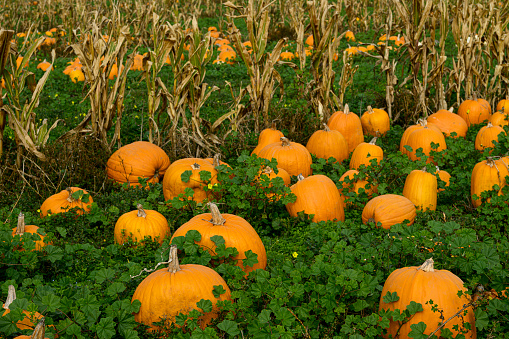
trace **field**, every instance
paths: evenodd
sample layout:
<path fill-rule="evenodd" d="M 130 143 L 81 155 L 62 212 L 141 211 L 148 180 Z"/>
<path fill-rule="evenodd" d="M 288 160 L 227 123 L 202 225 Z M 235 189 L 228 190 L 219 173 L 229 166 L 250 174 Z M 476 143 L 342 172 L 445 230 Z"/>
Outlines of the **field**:
<path fill-rule="evenodd" d="M 339 1 L 197 0 L 178 1 L 42 0 L 38 1 L 0 0 L 0 73 L 2 80 L 0 114 L 0 296 L 5 310 L 0 319 L 0 338 L 112 338 L 509 338 L 509 19 L 509 3 L 490 0 L 343 0 Z"/>

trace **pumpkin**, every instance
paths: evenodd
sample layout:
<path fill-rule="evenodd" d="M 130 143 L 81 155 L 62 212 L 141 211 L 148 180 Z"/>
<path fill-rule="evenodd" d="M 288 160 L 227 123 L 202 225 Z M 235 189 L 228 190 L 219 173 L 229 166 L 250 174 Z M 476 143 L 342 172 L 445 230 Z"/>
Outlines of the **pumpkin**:
<path fill-rule="evenodd" d="M 442 109 L 431 115 L 427 119 L 427 123 L 432 123 L 438 127 L 445 135 L 445 136 L 456 138 L 461 137 L 465 138 L 468 128 L 466 121 L 461 117 L 453 112 L 452 106 L 449 110 Z M 451 134 L 455 132 L 457 134 L 453 137 Z"/>
<path fill-rule="evenodd" d="M 197 230 L 201 235 L 201 240 L 194 242 L 210 253 L 213 257 L 215 254 L 216 245 L 211 239 L 215 234 L 224 237 L 226 247 L 235 247 L 239 254 L 233 258 L 237 266 L 243 269 L 246 274 L 257 269 L 265 269 L 267 264 L 266 250 L 259 236 L 252 226 L 244 219 L 240 216 L 224 213 L 222 215 L 216 205 L 212 203 L 207 203 L 210 209 L 210 213 L 206 213 L 195 216 L 176 230 L 172 237 L 172 240 L 177 237 L 186 235 L 189 230 Z M 245 252 L 250 250 L 256 254 L 258 259 L 258 263 L 251 267 L 243 265 L 243 261 L 246 257 Z"/>
<path fill-rule="evenodd" d="M 75 70 L 76 69 L 81 69 L 82 67 L 82 65 L 78 57 L 75 60 L 68 63 L 69 64 L 71 64 L 65 68 L 63 72 L 64 74 L 69 75 L 70 75 L 71 71 Z"/>
<path fill-rule="evenodd" d="M 203 330 L 211 321 L 218 316 L 217 300 L 231 300 L 231 292 L 223 278 L 215 271 L 205 266 L 192 264 L 179 265 L 176 246 L 171 246 L 167 268 L 163 268 L 151 273 L 137 287 L 131 300 L 139 300 L 141 304 L 139 311 L 134 314 L 135 321 L 150 326 L 150 331 L 160 330 L 160 328 L 152 323 L 162 321 L 169 327 L 175 320 L 176 315 L 180 313 L 187 314 L 190 310 L 198 309 L 196 305 L 201 299 L 210 300 L 213 304 L 212 311 L 199 317 L 198 323 Z M 226 292 L 216 298 L 213 293 L 214 286 L 221 285 Z"/>
<path fill-rule="evenodd" d="M 482 204 L 481 197 L 482 192 L 492 190 L 494 185 L 499 185 L 498 196 L 502 195 L 502 190 L 506 183 L 505 177 L 509 175 L 509 170 L 505 162 L 501 160 L 496 160 L 490 157 L 487 158 L 487 159 L 476 164 L 472 172 L 471 181 L 471 196 L 473 205 L 477 208 Z M 477 200 L 473 197 L 477 195 Z"/>
<path fill-rule="evenodd" d="M 273 170 L 270 166 L 266 166 L 263 170 L 261 170 L 255 178 L 256 181 L 261 182 L 264 180 L 272 181 L 274 178 L 279 177 L 284 181 L 285 186 L 289 186 L 291 183 L 291 178 L 287 171 L 281 168 L 277 168 L 277 173 L 273 171 Z M 276 193 L 269 192 L 265 194 L 267 198 L 275 197 L 275 201 L 280 199 L 280 195 Z M 268 187 L 269 189 L 273 186 L 271 182 Z"/>
<path fill-rule="evenodd" d="M 220 52 L 216 60 L 217 63 L 221 63 L 234 64 L 235 62 L 236 57 L 236 53 L 232 50 L 225 50 Z"/>
<path fill-rule="evenodd" d="M 360 143 L 364 142 L 364 138 L 362 126 L 361 121 L 357 114 L 350 112 L 348 104 L 344 106 L 344 111 L 338 111 L 333 114 L 329 119 L 327 123 L 328 126 L 331 130 L 335 130 L 340 132 L 346 140 L 348 144 L 348 152 L 351 153 Z"/>
<path fill-rule="evenodd" d="M 348 158 L 349 154 L 348 145 L 346 140 L 342 134 L 336 130 L 331 130 L 326 124 L 323 130 L 318 130 L 312 134 L 306 145 L 307 150 L 318 158 L 327 160 L 331 157 L 340 163 L 344 160 Z"/>
<path fill-rule="evenodd" d="M 479 101 L 474 98 L 474 100 L 466 100 L 461 103 L 458 109 L 458 115 L 464 119 L 469 127 L 472 125 L 480 124 L 489 119 L 491 114 L 491 108 L 484 103 Z"/>
<path fill-rule="evenodd" d="M 388 114 L 386 111 L 379 109 L 374 109 L 370 106 L 368 106 L 367 110 L 361 117 L 361 122 L 363 129 L 365 135 L 375 136 L 379 137 L 385 135 L 390 128 L 390 119 Z"/>
<path fill-rule="evenodd" d="M 431 144 L 433 143 L 438 144 L 438 148 L 434 149 L 437 153 L 447 148 L 445 138 L 437 126 L 430 126 L 426 120 L 420 119 L 418 126 L 410 126 L 405 132 L 402 137 L 400 145 L 400 151 L 414 161 L 421 159 L 416 154 L 418 149 L 421 148 L 423 153 L 428 156 L 427 163 L 435 162 L 430 153 L 432 149 Z M 411 147 L 411 151 L 407 150 L 406 146 Z"/>
<path fill-rule="evenodd" d="M 413 225 L 416 215 L 416 207 L 409 199 L 403 196 L 391 194 L 384 195 L 381 195 L 370 200 L 365 206 L 362 213 L 362 220 L 365 225 L 369 222 L 381 223 L 381 227 L 388 229 L 393 225 L 402 223 L 406 220 L 408 220 L 407 226 Z"/>
<path fill-rule="evenodd" d="M 436 167 L 436 174 L 438 177 L 436 178 L 444 182 L 445 182 L 445 187 L 449 187 L 450 185 L 450 181 L 451 175 L 447 172 L 443 170 L 439 170 L 441 169 L 437 166 Z M 438 192 L 441 192 L 445 190 L 446 189 L 440 188 L 438 188 Z"/>
<path fill-rule="evenodd" d="M 71 79 L 73 83 L 81 82 L 85 80 L 85 76 L 81 69 L 77 68 L 74 69 L 69 72 L 69 76 Z"/>
<path fill-rule="evenodd" d="M 459 291 L 466 292 L 461 279 L 448 270 L 434 270 L 434 261 L 430 257 L 420 266 L 405 267 L 396 270 L 391 273 L 385 282 L 380 300 L 379 310 L 405 310 L 411 301 L 422 304 L 423 311 L 414 314 L 406 323 L 391 320 L 385 339 L 390 336 L 402 339 L 410 338 L 411 326 L 423 321 L 427 326 L 423 334 L 427 336 L 437 329 L 444 320 L 449 320 L 443 327 L 450 330 L 455 337 L 461 331 L 465 331 L 465 338 L 476 339 L 476 331 L 474 311 L 470 305 L 460 316 L 453 316 L 471 302 L 465 294 L 458 296 Z M 384 303 L 384 298 L 388 292 L 397 292 L 399 300 L 388 303 Z M 469 322 L 470 330 L 466 329 L 463 322 Z M 441 337 L 441 330 L 434 333 L 437 337 Z M 438 306 L 440 312 L 432 309 Z"/>
<path fill-rule="evenodd" d="M 499 134 L 502 133 L 506 134 L 502 127 L 494 125 L 490 122 L 488 122 L 487 126 L 482 127 L 479 131 L 476 137 L 475 142 L 475 149 L 482 152 L 486 148 L 495 148 L 494 141 L 498 142 Z M 493 150 L 490 150 L 490 154 L 491 152 Z"/>
<path fill-rule="evenodd" d="M 181 194 L 185 193 L 185 188 L 191 188 L 194 193 L 191 199 L 197 202 L 201 202 L 206 199 L 210 199 L 212 192 L 210 191 L 205 191 L 204 188 L 208 184 L 201 179 L 200 172 L 205 171 L 210 172 L 211 177 L 209 185 L 213 185 L 218 184 L 217 175 L 217 171 L 212 163 L 204 159 L 194 158 L 185 158 L 176 161 L 169 166 L 163 180 L 163 192 L 165 200 L 171 200 Z M 182 174 L 187 171 L 191 171 L 191 174 L 187 182 L 182 181 Z"/>
<path fill-rule="evenodd" d="M 144 70 L 143 65 L 143 59 L 145 55 L 137 54 L 134 57 L 133 62 L 130 68 L 130 70 L 135 71 L 142 71 Z"/>
<path fill-rule="evenodd" d="M 352 155 L 350 162 L 350 169 L 359 169 L 363 165 L 367 167 L 371 165 L 371 160 L 376 158 L 376 163 L 380 164 L 381 160 L 383 160 L 383 151 L 381 147 L 376 145 L 377 136 L 375 137 L 368 143 L 364 142 L 358 145 L 355 149 Z"/>
<path fill-rule="evenodd" d="M 280 56 L 279 60 L 285 60 L 290 61 L 295 58 L 295 55 L 291 52 L 285 51 L 280 54 Z"/>
<path fill-rule="evenodd" d="M 142 205 L 138 204 L 136 210 L 125 213 L 116 222 L 114 230 L 114 234 L 115 242 L 121 245 L 130 240 L 134 242 L 142 241 L 145 237 L 149 237 L 161 244 L 162 244 L 165 238 L 170 235 L 171 231 L 166 218 L 158 212 L 153 210 L 144 210 Z"/>
<path fill-rule="evenodd" d="M 45 337 L 45 319 L 46 318 L 42 317 L 37 324 L 34 329 L 31 335 L 20 335 L 13 338 L 15 339 L 49 339 Z M 55 335 L 56 339 L 57 335 Z"/>
<path fill-rule="evenodd" d="M 311 155 L 306 147 L 298 143 L 289 141 L 286 137 L 282 137 L 280 142 L 273 143 L 266 146 L 259 152 L 259 157 L 270 160 L 273 158 L 277 159 L 278 167 L 286 170 L 290 176 L 296 176 L 301 174 L 305 177 L 311 175 L 312 171 L 311 169 L 312 159 Z"/>
<path fill-rule="evenodd" d="M 37 312 L 29 312 L 23 309 L 23 313 L 25 316 L 23 319 L 17 322 L 16 327 L 21 330 L 34 329 L 34 321 L 38 321 L 44 316 Z M 5 303 L 3 304 L 4 312 L 1 316 L 4 316 L 10 312 L 9 306 L 16 298 L 16 293 L 15 289 L 13 285 L 8 285 L 8 294 Z"/>
<path fill-rule="evenodd" d="M 345 37 L 347 40 L 348 41 L 356 41 L 354 34 L 352 31 L 349 30 L 345 32 Z"/>
<path fill-rule="evenodd" d="M 509 107 L 508 110 L 505 112 L 498 111 L 496 112 L 490 117 L 489 122 L 494 125 L 503 127 L 509 125 Z"/>
<path fill-rule="evenodd" d="M 342 198 L 348 207 L 349 202 L 349 198 L 347 194 L 350 192 L 355 192 L 356 195 L 360 194 L 361 187 L 370 199 L 372 195 L 378 191 L 377 187 L 379 186 L 372 183 L 365 179 L 361 179 L 358 171 L 354 169 L 350 169 L 341 176 L 339 180 L 340 186 L 339 191 Z M 369 190 L 367 187 L 368 183 L 370 186 Z"/>
<path fill-rule="evenodd" d="M 262 130 L 259 136 L 258 140 L 258 144 L 256 148 L 252 151 L 251 155 L 255 154 L 258 155 L 261 150 L 266 146 L 270 144 L 278 142 L 284 135 L 281 131 L 277 130 L 274 123 L 273 123 L 271 128 L 269 128 Z"/>
<path fill-rule="evenodd" d="M 413 170 L 406 178 L 403 191 L 403 195 L 411 201 L 415 205 L 418 210 L 426 211 L 428 209 L 432 211 L 436 210 L 437 202 L 437 194 L 438 188 L 437 181 L 437 177 L 427 171 L 426 166 L 421 170 Z"/>
<path fill-rule="evenodd" d="M 109 74 L 108 77 L 109 80 L 113 80 L 117 77 L 119 72 L 118 66 L 115 62 L 115 64 L 113 64 Z M 122 65 L 120 69 L 120 73 L 122 73 L 124 66 Z"/>
<path fill-rule="evenodd" d="M 119 183 L 127 183 L 133 186 L 140 186 L 139 177 L 146 179 L 150 183 L 158 183 L 163 176 L 165 172 L 170 165 L 170 160 L 166 153 L 158 146 L 146 141 L 137 141 L 120 148 L 111 155 L 106 164 L 107 177 Z"/>
<path fill-rule="evenodd" d="M 18 221 L 17 226 L 16 228 L 13 228 L 12 235 L 14 238 L 17 234 L 18 235 L 22 237 L 25 233 L 35 234 L 38 234 L 38 229 L 40 228 L 34 225 L 25 225 L 24 213 L 20 213 L 18 217 Z M 36 240 L 35 243 L 35 250 L 38 251 L 40 250 L 48 244 L 44 242 L 44 240 L 45 236 L 39 234 L 40 238 L 40 240 Z"/>
<path fill-rule="evenodd" d="M 42 218 L 49 214 L 61 213 L 66 212 L 74 208 L 79 208 L 74 211 L 79 215 L 83 214 L 85 212 L 90 212 L 93 201 L 92 197 L 88 193 L 87 191 L 77 187 L 68 187 L 67 189 L 60 192 L 51 196 L 44 201 L 40 208 L 40 214 Z M 81 191 L 78 198 L 76 200 L 73 196 L 77 191 Z M 88 201 L 86 202 L 82 200 L 86 194 L 88 197 Z"/>
<path fill-rule="evenodd" d="M 505 113 L 509 113 L 509 98 L 507 98 L 499 101 L 496 107 L 496 111 L 499 112 Z"/>
<path fill-rule="evenodd" d="M 44 61 L 43 61 L 37 65 L 37 69 L 40 69 L 45 72 L 51 65 L 48 61 L 47 62 L 45 58 Z M 52 71 L 54 68 L 55 67 L 52 67 Z"/>
<path fill-rule="evenodd" d="M 305 41 L 305 45 L 306 43 L 307 45 L 312 47 L 314 44 L 314 39 L 313 35 L 309 35 L 306 39 Z"/>
<path fill-rule="evenodd" d="M 329 221 L 336 220 L 341 221 L 345 221 L 344 206 L 344 202 L 335 184 L 331 179 L 324 175 L 312 175 L 305 178 L 299 174 L 297 183 L 291 186 L 291 192 L 297 196 L 296 201 L 285 206 L 291 217 L 297 217 L 299 212 L 303 212 L 308 215 L 313 215 L 312 222 Z"/>

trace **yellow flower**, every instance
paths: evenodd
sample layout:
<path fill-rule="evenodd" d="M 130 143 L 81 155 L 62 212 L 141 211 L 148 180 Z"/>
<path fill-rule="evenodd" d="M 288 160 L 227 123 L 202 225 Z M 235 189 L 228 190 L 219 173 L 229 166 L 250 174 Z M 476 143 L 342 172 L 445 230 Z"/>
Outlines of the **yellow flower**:
<path fill-rule="evenodd" d="M 58 93 L 56 93 L 55 96 L 55 98 L 58 97 Z"/>
<path fill-rule="evenodd" d="M 72 101 L 73 106 L 74 105 L 74 101 Z"/>
<path fill-rule="evenodd" d="M 298 257 L 298 253 L 297 252 L 293 252 L 292 254 L 293 258 L 297 258 Z"/>
<path fill-rule="evenodd" d="M 38 209 L 37 212 L 40 213 L 40 209 Z"/>

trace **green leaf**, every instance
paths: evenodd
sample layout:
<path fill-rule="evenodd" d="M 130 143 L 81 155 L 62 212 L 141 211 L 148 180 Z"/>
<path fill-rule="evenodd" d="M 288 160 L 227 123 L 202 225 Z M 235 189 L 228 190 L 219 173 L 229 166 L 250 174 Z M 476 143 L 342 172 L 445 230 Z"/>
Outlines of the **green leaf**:
<path fill-rule="evenodd" d="M 259 315 L 258 314 L 258 319 L 261 323 L 265 324 L 269 322 L 271 318 L 272 311 L 271 310 L 263 309 Z"/>
<path fill-rule="evenodd" d="M 427 339 L 428 337 L 428 335 L 424 334 L 424 330 L 425 331 L 427 326 L 426 325 L 424 322 L 420 322 L 417 324 L 413 324 L 410 326 L 411 330 L 408 335 L 410 338 L 419 339 Z"/>
<path fill-rule="evenodd" d="M 397 294 L 397 292 L 392 292 L 392 294 L 389 290 L 386 295 L 383 298 L 383 302 L 388 304 L 389 303 L 398 301 L 400 298 Z"/>
<path fill-rule="evenodd" d="M 100 339 L 109 339 L 116 335 L 115 328 L 115 324 L 112 317 L 105 317 L 107 318 L 102 318 L 95 328 L 97 334 L 99 338 Z"/>
<path fill-rule="evenodd" d="M 353 306 L 355 312 L 358 312 L 364 309 L 370 305 L 364 300 L 362 299 L 358 299 L 352 306 Z"/>
<path fill-rule="evenodd" d="M 42 300 L 42 303 L 46 306 L 48 311 L 51 312 L 55 312 L 58 307 L 59 309 L 60 305 L 60 297 L 57 296 L 53 294 L 49 294 L 51 295 L 44 295 L 41 300 Z"/>
<path fill-rule="evenodd" d="M 252 267 L 256 264 L 258 263 L 258 255 L 250 250 L 246 251 L 245 250 L 245 254 L 246 258 L 244 260 L 243 258 L 243 263 L 244 267 Z"/>
<path fill-rule="evenodd" d="M 416 301 L 411 301 L 409 305 L 407 305 L 406 311 L 407 309 L 410 313 L 412 315 L 418 312 L 422 312 L 423 310 L 422 304 L 418 303 L 414 302 Z"/>
<path fill-rule="evenodd" d="M 207 313 L 212 311 L 213 305 L 211 301 L 209 300 L 202 299 L 198 302 L 197 303 L 197 307 L 201 309 L 204 313 Z"/>
<path fill-rule="evenodd" d="M 64 254 L 64 252 L 61 248 L 53 246 L 54 245 L 48 245 L 44 247 L 46 254 L 45 258 L 54 263 L 57 261 L 62 259 Z"/>
<path fill-rule="evenodd" d="M 225 320 L 220 323 L 217 326 L 219 329 L 227 333 L 228 335 L 233 336 L 240 334 L 240 330 L 238 329 L 238 325 L 236 322 L 229 320 Z"/>
<path fill-rule="evenodd" d="M 107 289 L 106 291 L 108 295 L 113 296 L 118 295 L 118 294 L 123 292 L 126 288 L 125 284 L 121 282 L 115 282 L 111 284 L 110 284 Z"/>
<path fill-rule="evenodd" d="M 114 270 L 110 268 L 102 268 L 102 269 L 94 271 L 91 275 L 93 276 L 96 282 L 100 284 L 107 280 L 112 280 L 115 276 L 115 270 Z"/>
<path fill-rule="evenodd" d="M 211 177 L 211 172 L 207 171 L 200 171 L 199 173 L 201 181 L 206 182 L 210 181 L 212 176 Z"/>
<path fill-rule="evenodd" d="M 226 244 L 225 243 L 225 241 L 223 237 L 219 235 L 215 235 L 211 237 L 210 236 L 210 240 L 217 246 Z"/>
<path fill-rule="evenodd" d="M 215 285 L 213 286 L 213 290 L 212 292 L 215 298 L 219 298 L 222 294 L 226 293 L 226 291 L 222 285 Z"/>
<path fill-rule="evenodd" d="M 185 171 L 181 174 L 181 178 L 182 182 L 187 183 L 190 181 L 190 177 L 191 177 L 193 172 L 191 170 L 187 170 Z"/>
<path fill-rule="evenodd" d="M 489 323 L 489 317 L 487 313 L 488 312 L 486 312 L 480 308 L 476 308 L 475 311 L 475 325 L 478 330 L 482 330 L 488 327 Z"/>
<path fill-rule="evenodd" d="M 195 242 L 199 242 L 201 239 L 201 234 L 196 230 L 190 230 L 186 233 L 185 238 L 187 242 L 189 240 Z"/>

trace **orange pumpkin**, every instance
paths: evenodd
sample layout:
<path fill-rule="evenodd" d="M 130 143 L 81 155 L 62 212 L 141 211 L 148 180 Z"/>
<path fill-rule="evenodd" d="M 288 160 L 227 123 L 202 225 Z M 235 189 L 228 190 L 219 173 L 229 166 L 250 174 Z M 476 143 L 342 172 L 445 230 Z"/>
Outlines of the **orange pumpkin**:
<path fill-rule="evenodd" d="M 346 140 L 348 144 L 348 152 L 351 153 L 360 143 L 364 142 L 364 138 L 362 126 L 361 121 L 357 114 L 349 111 L 349 106 L 345 104 L 344 111 L 338 111 L 333 114 L 329 119 L 327 123 L 328 127 L 332 130 L 336 130 L 340 132 Z"/>
<path fill-rule="evenodd" d="M 378 165 L 383 159 L 383 151 L 381 147 L 376 145 L 377 136 L 375 137 L 368 143 L 364 142 L 358 145 L 355 149 L 352 155 L 350 163 L 350 169 L 359 169 L 363 165 L 367 167 L 371 165 L 371 160 L 375 158 Z"/>
<path fill-rule="evenodd" d="M 225 213 L 221 214 L 216 205 L 212 203 L 208 203 L 211 212 L 198 215 L 194 217 L 178 228 L 172 236 L 172 240 L 177 237 L 186 235 L 189 230 L 197 230 L 201 235 L 201 240 L 195 242 L 209 252 L 212 256 L 216 255 L 215 251 L 216 245 L 211 239 L 215 234 L 224 237 L 226 247 L 235 247 L 239 254 L 233 258 L 237 266 L 243 269 L 246 274 L 257 269 L 266 269 L 267 261 L 266 251 L 262 241 L 257 233 L 254 229 L 246 220 L 239 216 Z M 245 252 L 250 250 L 256 254 L 258 259 L 258 263 L 251 267 L 243 265 L 243 261 L 246 257 Z"/>
<path fill-rule="evenodd" d="M 443 170 L 440 170 L 438 166 L 436 166 L 436 174 L 438 177 L 436 178 L 444 182 L 445 182 L 445 187 L 449 187 L 450 185 L 450 181 L 451 175 L 447 172 Z M 446 190 L 442 188 L 438 188 L 438 192 L 441 192 Z"/>
<path fill-rule="evenodd" d="M 361 122 L 363 129 L 365 135 L 369 135 L 374 137 L 377 136 L 377 137 L 384 136 L 390 128 L 390 119 L 388 114 L 386 111 L 379 109 L 374 109 L 370 106 L 368 106 L 367 110 L 361 117 Z"/>
<path fill-rule="evenodd" d="M 259 157 L 270 160 L 273 158 L 277 159 L 278 167 L 285 169 L 289 175 L 294 176 L 301 174 L 305 177 L 309 176 L 312 172 L 311 168 L 312 158 L 308 150 L 302 145 L 298 143 L 289 141 L 286 137 L 282 137 L 280 142 L 273 143 L 266 146 L 259 152 Z"/>
<path fill-rule="evenodd" d="M 438 128 L 438 127 L 428 124 L 426 120 L 420 120 L 419 125 L 409 127 L 405 132 L 402 137 L 400 145 L 400 151 L 414 161 L 421 159 L 416 155 L 417 149 L 422 148 L 423 153 L 428 156 L 427 163 L 435 162 L 433 158 L 429 155 L 432 149 L 431 144 L 433 143 L 438 144 L 438 148 L 434 150 L 439 152 L 447 148 L 445 138 Z M 406 145 L 411 147 L 411 151 L 407 150 Z"/>
<path fill-rule="evenodd" d="M 495 160 L 489 156 L 488 159 L 478 163 L 474 167 L 471 178 L 471 196 L 474 207 L 478 207 L 482 204 L 481 197 L 482 192 L 492 190 L 494 185 L 499 185 L 498 196 L 502 195 L 502 190 L 506 183 L 505 177 L 509 175 L 509 169 L 503 160 Z M 474 201 L 474 195 L 478 197 Z"/>
<path fill-rule="evenodd" d="M 456 134 L 453 138 L 464 137 L 465 139 L 468 128 L 468 126 L 466 122 L 463 118 L 456 114 L 453 114 L 452 107 L 448 110 L 440 110 L 433 114 L 428 117 L 427 120 L 428 123 L 432 123 L 438 127 L 446 136 L 452 137 L 451 133 L 455 132 Z"/>
<path fill-rule="evenodd" d="M 490 117 L 489 122 L 490 122 L 494 125 L 503 127 L 509 125 L 509 108 L 508 110 L 504 112 L 498 111 L 496 112 Z"/>
<path fill-rule="evenodd" d="M 25 225 L 24 213 L 20 213 L 18 217 L 18 221 L 17 226 L 16 228 L 13 228 L 12 235 L 13 237 L 17 235 L 22 236 L 26 233 L 34 234 L 38 234 L 38 229 L 40 228 L 34 225 Z M 36 240 L 35 243 L 35 250 L 38 251 L 40 250 L 48 244 L 44 242 L 44 240 L 45 236 L 41 235 L 38 236 L 40 236 L 40 240 Z"/>
<path fill-rule="evenodd" d="M 299 212 L 303 212 L 308 215 L 314 215 L 312 221 L 315 222 L 336 220 L 341 221 L 345 221 L 344 206 L 343 200 L 333 181 L 325 175 L 312 175 L 305 178 L 301 175 L 298 175 L 298 182 L 291 187 L 292 193 L 296 195 L 297 199 L 294 203 L 290 203 L 286 205 L 287 210 L 292 217 L 297 217 Z"/>
<path fill-rule="evenodd" d="M 271 128 L 269 128 L 262 130 L 259 136 L 258 140 L 258 144 L 256 148 L 252 151 L 251 155 L 255 154 L 258 155 L 261 150 L 266 146 L 270 144 L 278 142 L 284 135 L 283 133 L 275 128 L 275 124 L 273 124 Z"/>
<path fill-rule="evenodd" d="M 133 295 L 132 300 L 139 300 L 141 304 L 139 311 L 134 315 L 135 321 L 150 326 L 150 331 L 156 331 L 161 329 L 152 323 L 162 321 L 169 327 L 175 320 L 176 314 L 181 313 L 187 314 L 190 310 L 198 309 L 196 305 L 201 299 L 211 300 L 213 304 L 212 311 L 205 314 L 199 318 L 198 323 L 203 330 L 218 314 L 217 301 L 222 300 L 231 300 L 231 292 L 223 278 L 216 272 L 210 268 L 200 265 L 189 264 L 185 265 L 179 265 L 176 246 L 171 246 L 167 268 L 162 268 L 148 275 L 138 286 Z M 221 285 L 226 292 L 216 298 L 213 293 L 214 286 Z"/>
<path fill-rule="evenodd" d="M 185 158 L 176 161 L 169 166 L 163 180 L 163 192 L 165 200 L 171 200 L 179 195 L 179 194 L 184 193 L 186 188 L 190 188 L 193 190 L 194 194 L 190 200 L 201 202 L 212 197 L 211 192 L 204 189 L 204 187 L 208 184 L 202 180 L 200 176 L 200 171 L 208 171 L 212 175 L 208 185 L 214 185 L 219 183 L 217 179 L 217 171 L 213 164 L 204 159 L 194 158 Z M 191 174 L 188 182 L 182 181 L 182 174 L 187 171 L 191 171 Z"/>
<path fill-rule="evenodd" d="M 360 179 L 358 171 L 354 169 L 350 169 L 341 176 L 339 180 L 340 186 L 339 191 L 342 198 L 348 207 L 349 197 L 346 195 L 350 192 L 355 192 L 356 195 L 360 194 L 360 190 L 361 188 L 365 191 L 369 198 L 371 198 L 372 194 L 378 192 L 378 186 L 373 183 L 369 183 L 367 179 Z M 367 187 L 368 183 L 370 186 L 369 190 Z"/>
<path fill-rule="evenodd" d="M 69 76 L 71 79 L 73 83 L 81 82 L 85 80 L 85 76 L 81 68 L 74 68 L 76 69 L 72 69 L 69 73 Z"/>
<path fill-rule="evenodd" d="M 16 327 L 21 330 L 29 330 L 34 328 L 34 322 L 39 320 L 43 318 L 43 315 L 37 312 L 29 312 L 23 309 L 23 313 L 25 316 L 23 319 L 17 322 Z M 4 316 L 10 312 L 9 306 L 16 298 L 16 293 L 15 289 L 13 285 L 8 285 L 8 294 L 5 303 L 3 304 L 4 312 L 1 316 Z"/>
<path fill-rule="evenodd" d="M 136 210 L 125 213 L 116 222 L 114 230 L 114 234 L 115 242 L 121 245 L 130 240 L 134 242 L 142 241 L 145 237 L 149 237 L 161 244 L 162 244 L 165 238 L 170 235 L 171 230 L 165 217 L 155 210 L 144 210 L 142 205 L 138 204 Z"/>
<path fill-rule="evenodd" d="M 424 334 L 427 336 L 437 329 L 444 319 L 449 320 L 443 327 L 451 330 L 454 336 L 459 333 L 458 329 L 465 332 L 465 337 L 469 339 L 476 339 L 476 333 L 475 318 L 473 308 L 469 306 L 461 316 L 452 317 L 470 302 L 466 294 L 458 296 L 459 291 L 466 292 L 461 279 L 449 271 L 445 270 L 435 270 L 433 259 L 429 258 L 420 266 L 406 267 L 398 269 L 392 272 L 385 282 L 380 300 L 379 310 L 405 310 L 411 301 L 422 304 L 423 311 L 414 314 L 407 322 L 391 321 L 385 339 L 390 336 L 402 339 L 409 339 L 412 325 L 424 322 L 427 326 Z M 388 303 L 384 303 L 384 298 L 388 292 L 397 292 L 399 300 Z M 470 330 L 466 329 L 463 322 L 470 323 Z M 437 337 L 441 337 L 441 330 L 434 333 Z M 438 307 L 441 312 L 433 311 L 433 307 Z"/>
<path fill-rule="evenodd" d="M 166 153 L 158 146 L 146 141 L 137 141 L 122 147 L 112 154 L 108 160 L 106 165 L 107 177 L 119 183 L 127 183 L 133 186 L 140 186 L 139 177 L 146 179 L 150 183 L 155 183 L 159 182 L 161 177 L 163 177 L 165 172 L 170 165 L 170 160 Z"/>
<path fill-rule="evenodd" d="M 90 212 L 93 201 L 92 197 L 88 193 L 88 192 L 77 187 L 68 187 L 67 189 L 60 192 L 51 196 L 45 200 L 40 208 L 40 212 L 41 218 L 49 214 L 61 213 L 66 212 L 72 209 L 77 207 L 76 212 L 79 216 L 85 212 Z M 72 196 L 74 193 L 80 191 L 82 191 L 80 195 L 77 200 Z M 88 195 L 88 202 L 85 202 L 82 200 L 85 195 Z"/>
<path fill-rule="evenodd" d="M 35 327 L 32 334 L 30 335 L 20 335 L 13 338 L 15 339 L 49 339 L 45 337 L 45 319 L 44 317 L 39 320 L 39 321 Z M 55 335 L 55 339 L 59 336 Z"/>
<path fill-rule="evenodd" d="M 494 141 L 498 142 L 499 135 L 502 133 L 506 134 L 502 127 L 494 125 L 490 122 L 488 122 L 487 126 L 482 127 L 479 131 L 476 137 L 475 142 L 475 149 L 482 152 L 486 148 L 494 148 L 495 146 Z M 491 153 L 492 149 L 490 152 Z"/>
<path fill-rule="evenodd" d="M 283 60 L 290 61 L 295 58 L 295 55 L 291 52 L 285 51 L 280 54 L 280 58 L 278 59 Z"/>
<path fill-rule="evenodd" d="M 40 69 L 45 72 L 51 65 L 50 63 L 46 61 L 46 59 L 37 65 L 37 69 Z M 54 68 L 55 67 L 52 67 L 52 71 Z"/>
<path fill-rule="evenodd" d="M 509 113 L 509 98 L 507 98 L 499 101 L 496 107 L 496 111 L 499 112 L 505 113 Z"/>
<path fill-rule="evenodd" d="M 436 210 L 437 202 L 437 194 L 438 188 L 436 176 L 428 172 L 427 171 L 426 166 L 421 170 L 413 170 L 407 177 L 404 186 L 403 195 L 411 201 L 415 205 L 418 210 L 426 211 L 428 209 L 432 211 Z"/>
<path fill-rule="evenodd" d="M 278 177 L 282 178 L 283 182 L 284 182 L 285 186 L 289 186 L 291 183 L 291 178 L 287 171 L 281 168 L 277 168 L 277 174 L 274 172 L 270 166 L 266 166 L 263 170 L 261 170 L 255 178 L 255 180 L 259 182 L 263 180 L 265 176 L 265 178 L 270 181 L 275 178 Z M 276 193 L 266 193 L 267 198 L 270 198 L 275 197 L 276 200 L 279 200 L 280 196 Z M 272 187 L 272 184 L 269 184 L 268 188 Z"/>
<path fill-rule="evenodd" d="M 458 115 L 464 119 L 469 127 L 473 125 L 482 123 L 490 118 L 491 112 L 491 108 L 483 102 L 479 102 L 479 101 L 475 99 L 473 100 L 466 100 L 461 103 L 458 109 Z"/>
<path fill-rule="evenodd" d="M 363 209 L 362 216 L 362 220 L 365 225 L 369 222 L 381 223 L 381 227 L 388 229 L 393 225 L 402 223 L 406 220 L 408 220 L 407 226 L 413 225 L 416 215 L 416 209 L 414 204 L 407 198 L 403 196 L 391 194 L 387 194 L 385 195 L 381 195 L 370 200 Z"/>
<path fill-rule="evenodd" d="M 348 41 L 356 41 L 354 34 L 352 31 L 349 30 L 345 32 L 345 37 L 347 40 Z"/>
<path fill-rule="evenodd" d="M 312 134 L 306 145 L 307 150 L 318 158 L 327 160 L 331 157 L 340 163 L 344 160 L 347 159 L 349 154 L 347 141 L 339 131 L 335 130 L 330 130 L 326 124 L 324 130 L 318 130 Z"/>

